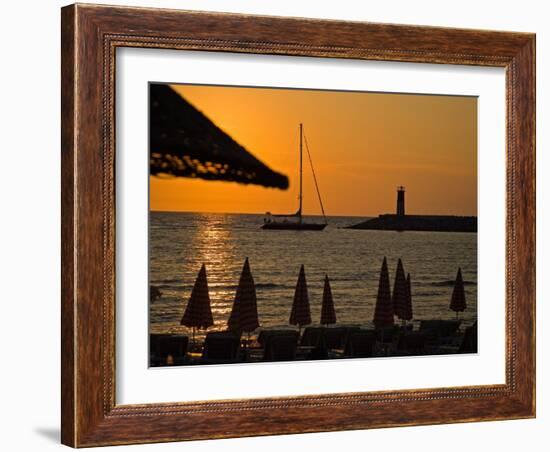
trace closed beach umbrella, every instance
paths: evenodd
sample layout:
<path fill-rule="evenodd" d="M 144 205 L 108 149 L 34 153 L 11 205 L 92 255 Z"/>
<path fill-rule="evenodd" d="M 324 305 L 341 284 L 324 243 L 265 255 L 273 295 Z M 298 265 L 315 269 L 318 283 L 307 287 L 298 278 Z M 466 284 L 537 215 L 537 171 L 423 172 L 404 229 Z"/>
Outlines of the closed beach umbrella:
<path fill-rule="evenodd" d="M 336 317 L 330 283 L 329 280 L 328 275 L 325 275 L 324 288 L 323 293 L 321 314 L 321 318 L 320 323 L 324 325 L 335 324 L 336 322 Z"/>
<path fill-rule="evenodd" d="M 253 277 L 251 273 L 248 258 L 246 258 L 240 278 L 235 297 L 232 309 L 228 322 L 228 328 L 238 334 L 245 332 L 250 333 L 259 327 L 257 308 L 257 301 L 255 285 Z"/>
<path fill-rule="evenodd" d="M 406 306 L 407 300 L 407 283 L 403 266 L 401 258 L 398 259 L 398 260 L 394 283 L 393 291 L 392 296 L 392 302 L 395 315 L 400 319 L 404 320 Z"/>
<path fill-rule="evenodd" d="M 413 317 L 412 300 L 411 282 L 410 273 L 408 273 L 407 276 L 407 295 L 405 307 L 403 311 L 403 317 L 400 317 L 404 320 L 412 320 Z"/>
<path fill-rule="evenodd" d="M 294 299 L 290 316 L 289 323 L 293 325 L 298 325 L 300 329 L 303 326 L 311 324 L 311 318 L 309 301 L 308 292 L 305 274 L 304 265 L 301 265 L 300 271 L 295 291 Z"/>
<path fill-rule="evenodd" d="M 386 257 L 384 257 L 380 275 L 379 284 L 373 321 L 376 328 L 382 328 L 388 326 L 392 326 L 394 323 L 394 316 L 393 307 L 390 290 L 390 282 Z"/>
<path fill-rule="evenodd" d="M 286 176 L 271 169 L 218 127 L 206 116 L 166 84 L 150 84 L 150 127 L 149 131 L 150 141 L 150 174 L 180 177 L 189 177 L 221 181 L 228 181 L 287 189 L 289 184 Z"/>
<path fill-rule="evenodd" d="M 203 264 L 194 285 L 193 289 L 183 316 L 181 320 L 181 325 L 193 328 L 193 341 L 194 343 L 195 328 L 206 329 L 214 324 L 211 310 L 209 293 L 205 265 Z"/>
<path fill-rule="evenodd" d="M 458 319 L 458 313 L 464 311 L 466 308 L 466 301 L 465 296 L 464 285 L 461 270 L 459 266 L 454 286 L 450 305 L 450 309 L 455 312 Z"/>

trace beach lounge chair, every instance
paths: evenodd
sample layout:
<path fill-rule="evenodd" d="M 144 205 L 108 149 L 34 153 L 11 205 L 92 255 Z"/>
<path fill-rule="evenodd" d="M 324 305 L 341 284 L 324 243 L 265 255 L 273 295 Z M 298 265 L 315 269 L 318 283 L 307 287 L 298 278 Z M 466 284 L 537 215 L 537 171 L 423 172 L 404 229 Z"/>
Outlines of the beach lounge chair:
<path fill-rule="evenodd" d="M 163 365 L 163 361 L 159 355 L 159 345 L 158 345 L 160 337 L 165 336 L 160 334 L 149 334 L 149 365 L 153 367 L 159 366 Z"/>
<path fill-rule="evenodd" d="M 149 352 L 151 357 L 153 356 L 157 356 L 158 354 L 159 346 L 158 348 L 158 343 L 160 338 L 167 335 L 161 334 L 150 334 L 149 337 Z"/>
<path fill-rule="evenodd" d="M 419 332 L 420 331 L 426 334 L 428 343 L 432 346 L 448 345 L 454 337 L 460 325 L 460 320 L 421 320 Z"/>
<path fill-rule="evenodd" d="M 426 341 L 427 337 L 425 333 L 421 332 L 403 332 L 399 337 L 397 343 L 395 355 L 402 356 L 421 355 L 425 354 Z"/>
<path fill-rule="evenodd" d="M 298 338 L 299 334 L 297 330 L 286 328 L 288 329 L 262 329 L 259 334 L 257 340 L 261 347 L 265 348 L 270 338 L 276 335 L 292 335 L 296 337 L 296 341 L 298 342 Z"/>
<path fill-rule="evenodd" d="M 477 321 L 471 326 L 466 328 L 464 334 L 462 342 L 458 350 L 458 353 L 477 353 L 478 346 L 477 329 Z"/>
<path fill-rule="evenodd" d="M 374 330 L 376 335 L 376 347 L 375 354 L 378 356 L 389 356 L 394 348 L 397 338 L 400 332 L 400 327 L 397 325 L 393 325 L 391 326 L 377 328 Z"/>
<path fill-rule="evenodd" d="M 185 360 L 188 348 L 189 340 L 187 336 L 183 335 L 157 334 L 150 334 L 150 366 L 161 366 L 171 364 L 182 364 Z"/>
<path fill-rule="evenodd" d="M 449 338 L 453 338 L 455 336 L 459 329 L 461 322 L 460 320 L 442 320 L 440 326 L 440 336 L 441 340 L 445 340 Z"/>
<path fill-rule="evenodd" d="M 477 353 L 477 321 L 471 326 L 466 328 L 462 336 L 458 337 L 455 336 L 455 341 L 452 343 L 441 345 L 437 348 L 437 353 L 440 354 L 471 353 Z"/>
<path fill-rule="evenodd" d="M 329 359 L 329 352 L 328 348 L 326 344 L 326 328 L 323 328 L 317 340 L 315 345 L 310 346 L 306 346 L 305 354 L 301 352 L 303 351 L 302 346 L 298 347 L 298 351 L 300 354 L 299 358 L 302 357 L 306 359 L 316 360 Z"/>
<path fill-rule="evenodd" d="M 391 343 L 399 332 L 399 325 L 393 325 L 393 326 L 378 328 L 375 329 L 376 334 L 376 338 L 378 342 L 387 343 Z"/>
<path fill-rule="evenodd" d="M 344 351 L 344 357 L 370 357 L 374 356 L 374 351 L 376 340 L 376 333 L 372 330 L 351 330 L 348 334 Z"/>
<path fill-rule="evenodd" d="M 264 351 L 264 361 L 292 361 L 296 359 L 297 337 L 295 334 L 276 334 L 270 336 L 266 343 Z"/>
<path fill-rule="evenodd" d="M 205 364 L 219 364 L 234 363 L 240 361 L 240 337 L 231 332 L 225 331 L 223 332 L 214 332 L 208 333 L 205 339 L 201 362 Z"/>
<path fill-rule="evenodd" d="M 400 327 L 397 325 L 393 325 L 393 326 L 378 328 L 375 329 L 377 342 L 384 344 L 389 344 L 393 343 L 396 337 L 400 330 Z"/>
<path fill-rule="evenodd" d="M 325 327 L 317 326 L 310 326 L 305 328 L 304 332 L 300 340 L 300 345 L 303 346 L 315 346 L 315 347 L 319 345 L 326 329 Z"/>
<path fill-rule="evenodd" d="M 344 350 L 348 334 L 359 329 L 358 327 L 336 327 L 334 328 L 326 328 L 324 332 L 324 339 L 325 345 L 328 350 Z"/>

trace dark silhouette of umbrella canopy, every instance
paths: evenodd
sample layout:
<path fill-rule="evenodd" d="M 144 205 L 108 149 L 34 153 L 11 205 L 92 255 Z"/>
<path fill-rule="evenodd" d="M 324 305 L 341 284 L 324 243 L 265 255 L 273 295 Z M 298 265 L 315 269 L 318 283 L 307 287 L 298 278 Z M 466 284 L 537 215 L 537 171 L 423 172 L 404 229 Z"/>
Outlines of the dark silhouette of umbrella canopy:
<path fill-rule="evenodd" d="M 311 324 L 311 317 L 308 292 L 305 274 L 304 265 L 301 265 L 300 271 L 295 291 L 294 299 L 291 311 L 289 322 L 290 324 L 295 325 L 302 326 Z"/>
<path fill-rule="evenodd" d="M 245 149 L 219 128 L 209 119 L 183 98 L 167 84 L 150 84 L 150 175 L 164 174 L 180 177 L 194 177 L 211 180 L 231 181 L 248 184 L 255 184 L 283 189 L 288 188 L 289 182 L 286 176 L 272 170 Z"/>
<path fill-rule="evenodd" d="M 181 325 L 194 328 L 205 329 L 213 325 L 213 319 L 211 310 L 209 293 L 205 265 L 203 264 L 196 280 L 189 300 L 185 311 L 181 321 Z"/>
<path fill-rule="evenodd" d="M 380 328 L 382 327 L 394 325 L 394 316 L 393 307 L 390 290 L 390 282 L 386 257 L 384 257 L 380 275 L 379 284 L 373 321 L 376 328 Z"/>
<path fill-rule="evenodd" d="M 459 267 L 457 274 L 454 286 L 450 305 L 450 309 L 456 312 L 456 313 L 464 311 L 466 308 L 466 301 L 465 296 L 464 285 L 461 270 Z"/>
<path fill-rule="evenodd" d="M 406 320 L 407 298 L 407 282 L 402 262 L 400 258 L 398 260 L 394 283 L 394 286 L 392 296 L 392 302 L 395 315 L 402 320 Z"/>
<path fill-rule="evenodd" d="M 322 303 L 321 316 L 320 323 L 324 325 L 335 324 L 336 322 L 336 317 L 333 300 L 331 288 L 329 280 L 328 275 L 325 275 L 324 288 L 323 292 Z"/>
<path fill-rule="evenodd" d="M 404 316 L 400 317 L 404 320 L 412 320 L 413 317 L 412 300 L 411 282 L 410 273 L 408 273 L 407 276 L 407 300 L 402 314 Z"/>
<path fill-rule="evenodd" d="M 228 322 L 228 328 L 236 333 L 251 332 L 259 327 L 257 308 L 257 301 L 255 285 L 250 269 L 248 258 L 246 258 L 237 289 L 231 313 Z"/>

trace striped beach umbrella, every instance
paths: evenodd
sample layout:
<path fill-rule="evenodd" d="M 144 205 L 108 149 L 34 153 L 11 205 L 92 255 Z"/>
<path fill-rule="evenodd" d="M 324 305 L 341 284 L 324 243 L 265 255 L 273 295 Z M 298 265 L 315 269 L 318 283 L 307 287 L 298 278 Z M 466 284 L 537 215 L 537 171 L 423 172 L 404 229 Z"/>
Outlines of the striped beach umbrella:
<path fill-rule="evenodd" d="M 461 270 L 461 268 L 459 267 L 456 278 L 451 299 L 450 306 L 451 310 L 455 311 L 457 319 L 458 317 L 458 313 L 464 311 L 466 308 L 466 301 L 465 296 L 464 285 Z"/>
<path fill-rule="evenodd" d="M 311 324 L 311 317 L 308 292 L 305 274 L 304 265 L 301 265 L 300 271 L 295 291 L 294 299 L 290 316 L 289 323 L 293 325 L 298 325 L 300 329 L 303 326 Z"/>
<path fill-rule="evenodd" d="M 213 325 L 213 319 L 211 309 L 205 264 L 203 264 L 194 285 L 193 289 L 183 316 L 180 323 L 185 326 L 193 328 L 193 341 L 194 343 L 195 328 L 206 329 Z"/>
<path fill-rule="evenodd" d="M 407 282 L 402 262 L 400 258 L 398 260 L 394 283 L 393 291 L 392 296 L 392 302 L 395 315 L 404 322 L 409 319 L 406 319 L 407 297 Z"/>
<path fill-rule="evenodd" d="M 246 258 L 240 278 L 235 297 L 231 313 L 227 323 L 228 329 L 238 334 L 245 332 L 250 333 L 259 327 L 257 308 L 257 303 L 256 290 L 254 280 L 250 270 L 249 262 L 248 258 Z"/>
<path fill-rule="evenodd" d="M 382 328 L 388 326 L 392 326 L 394 323 L 394 315 L 390 289 L 390 282 L 386 257 L 384 257 L 381 270 L 373 322 L 376 328 Z"/>
<path fill-rule="evenodd" d="M 322 303 L 321 316 L 320 323 L 324 325 L 335 324 L 336 322 L 336 317 L 333 300 L 331 288 L 329 280 L 328 275 L 325 275 L 324 288 L 323 292 Z"/>

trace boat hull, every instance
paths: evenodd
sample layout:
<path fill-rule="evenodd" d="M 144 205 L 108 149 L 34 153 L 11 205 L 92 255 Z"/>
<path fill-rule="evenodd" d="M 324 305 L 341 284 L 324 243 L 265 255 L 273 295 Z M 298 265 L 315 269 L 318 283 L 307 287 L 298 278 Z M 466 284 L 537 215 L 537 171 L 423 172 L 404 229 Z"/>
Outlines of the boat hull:
<path fill-rule="evenodd" d="M 319 231 L 323 230 L 326 226 L 326 224 L 320 223 L 277 223 L 274 222 L 270 223 L 266 223 L 261 226 L 262 229 L 269 230 L 300 230 Z"/>

